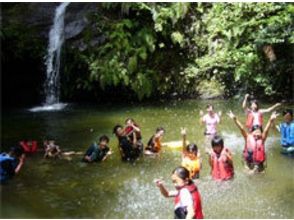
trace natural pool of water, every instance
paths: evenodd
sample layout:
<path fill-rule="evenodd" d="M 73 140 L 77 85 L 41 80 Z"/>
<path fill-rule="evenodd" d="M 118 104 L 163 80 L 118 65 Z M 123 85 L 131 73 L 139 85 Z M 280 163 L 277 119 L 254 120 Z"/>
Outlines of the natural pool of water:
<path fill-rule="evenodd" d="M 203 167 L 198 185 L 201 194 L 205 218 L 294 218 L 294 159 L 279 154 L 279 134 L 275 129 L 271 129 L 266 145 L 267 161 L 266 173 L 253 176 L 249 176 L 244 173 L 241 158 L 244 141 L 234 123 L 224 114 L 218 129 L 224 138 L 225 145 L 232 150 L 234 157 L 235 177 L 233 181 L 221 184 L 211 180 L 207 158 L 204 152 L 204 127 L 199 125 L 199 109 L 204 110 L 208 101 L 186 100 L 159 104 L 123 105 L 90 106 L 70 105 L 61 111 L 41 112 L 31 112 L 27 110 L 3 111 L 2 116 L 2 149 L 6 150 L 24 137 L 41 141 L 52 136 L 64 151 L 86 151 L 87 147 L 103 133 L 111 137 L 110 146 L 114 152 L 104 163 L 85 164 L 81 162 L 81 156 L 75 156 L 70 160 L 44 160 L 41 152 L 27 158 L 24 166 L 19 175 L 15 177 L 6 185 L 1 186 L 1 218 L 173 218 L 173 204 L 172 199 L 165 199 L 152 181 L 157 178 L 163 178 L 168 188 L 173 189 L 170 177 L 172 170 L 181 163 L 181 149 L 174 149 L 164 148 L 160 157 L 154 158 L 144 157 L 133 164 L 125 163 L 120 160 L 116 139 L 112 132 L 112 128 L 118 123 L 123 123 L 127 117 L 133 117 L 141 127 L 145 144 L 158 126 L 163 126 L 166 130 L 164 141 L 180 140 L 180 127 L 186 127 L 188 131 L 188 139 L 199 146 L 203 159 Z M 245 116 L 241 108 L 241 101 L 232 101 L 217 100 L 211 101 L 217 111 L 221 110 L 225 113 L 231 108 L 239 117 L 244 124 Z M 276 124 L 282 121 L 282 117 L 278 117 Z M 270 114 L 265 114 L 266 122 Z M 267 107 L 271 104 L 265 104 L 261 107 Z"/>

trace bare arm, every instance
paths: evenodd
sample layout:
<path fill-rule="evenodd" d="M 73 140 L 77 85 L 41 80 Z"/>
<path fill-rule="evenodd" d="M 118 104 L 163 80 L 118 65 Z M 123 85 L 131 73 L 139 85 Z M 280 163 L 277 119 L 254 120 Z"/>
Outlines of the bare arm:
<path fill-rule="evenodd" d="M 17 166 L 14 171 L 16 175 L 18 173 L 19 173 L 24 163 L 25 158 L 25 154 L 22 154 L 19 159 L 19 162 Z"/>
<path fill-rule="evenodd" d="M 182 142 L 183 140 L 182 145 L 183 152 L 185 152 L 186 144 L 186 129 L 185 128 L 181 128 Z"/>
<path fill-rule="evenodd" d="M 249 96 L 249 94 L 246 94 L 242 104 L 242 107 L 244 110 L 245 111 L 247 107 L 247 100 Z"/>
<path fill-rule="evenodd" d="M 246 140 L 248 134 L 247 133 L 245 129 L 244 128 L 244 127 L 234 114 L 233 114 L 231 110 L 227 115 L 232 119 L 233 119 L 235 123 L 241 132 L 241 133 Z"/>
<path fill-rule="evenodd" d="M 265 113 L 271 112 L 272 111 L 276 108 L 282 105 L 280 104 L 282 103 L 276 103 L 276 104 L 266 109 L 260 109 L 260 112 Z"/>
<path fill-rule="evenodd" d="M 266 140 L 271 126 L 274 121 L 279 114 L 278 114 L 275 112 L 273 112 L 270 118 L 267 123 L 262 135 L 262 138 L 265 143 L 265 139 Z"/>
<path fill-rule="evenodd" d="M 163 181 L 161 180 L 156 180 L 155 182 L 161 193 L 164 197 L 169 198 L 167 197 L 172 197 L 177 196 L 175 195 L 179 192 L 175 191 L 168 191 L 163 184 Z"/>

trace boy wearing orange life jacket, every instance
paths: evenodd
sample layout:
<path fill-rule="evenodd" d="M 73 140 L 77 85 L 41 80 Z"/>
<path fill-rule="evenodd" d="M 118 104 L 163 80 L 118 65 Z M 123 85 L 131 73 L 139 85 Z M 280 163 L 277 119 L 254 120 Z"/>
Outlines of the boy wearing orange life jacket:
<path fill-rule="evenodd" d="M 247 127 L 249 131 L 253 128 L 252 127 L 257 125 L 262 128 L 263 120 L 263 113 L 265 113 L 273 111 L 273 110 L 281 105 L 280 103 L 277 103 L 269 108 L 265 109 L 259 109 L 259 105 L 257 100 L 252 100 L 251 103 L 250 108 L 247 108 L 247 100 L 249 96 L 249 94 L 246 94 L 244 100 L 242 104 L 242 108 L 243 108 L 247 115 L 246 123 L 246 127 Z"/>
<path fill-rule="evenodd" d="M 250 132 L 251 133 L 246 132 L 246 131 L 243 126 L 234 114 L 233 114 L 231 110 L 228 114 L 229 117 L 234 120 L 235 123 L 240 130 L 245 140 L 245 147 L 243 152 L 243 156 L 246 163 L 246 168 L 250 169 L 252 174 L 253 173 L 260 172 L 264 170 L 264 163 L 266 159 L 265 150 L 265 142 L 267 138 L 269 131 L 270 128 L 274 120 L 278 115 L 276 112 L 273 112 L 263 132 L 261 127 L 257 125 L 253 126 Z"/>
<path fill-rule="evenodd" d="M 200 153 L 196 144 L 192 143 L 187 145 L 186 142 L 186 130 L 185 128 L 181 128 L 181 132 L 183 140 L 183 144 L 182 161 L 181 165 L 187 169 L 190 173 L 190 178 L 193 179 L 199 178 L 201 166 L 202 166 L 202 161 L 200 155 Z"/>
<path fill-rule="evenodd" d="M 177 191 L 168 191 L 163 184 L 163 181 L 159 180 L 155 181 L 157 186 L 163 196 L 167 198 L 170 197 L 174 197 L 175 208 L 174 209 L 175 218 L 180 219 L 202 219 L 203 217 L 201 201 L 201 197 L 199 192 L 196 186 L 190 178 L 189 172 L 186 168 L 182 167 L 177 167 L 172 173 L 171 177 L 175 187 Z"/>
<path fill-rule="evenodd" d="M 223 139 L 219 136 L 214 136 L 211 142 L 212 148 L 212 150 L 206 150 L 209 155 L 209 163 L 211 167 L 211 174 L 213 179 L 223 181 L 232 179 L 234 176 L 234 170 L 231 152 L 228 148 L 224 147 L 224 143 Z"/>

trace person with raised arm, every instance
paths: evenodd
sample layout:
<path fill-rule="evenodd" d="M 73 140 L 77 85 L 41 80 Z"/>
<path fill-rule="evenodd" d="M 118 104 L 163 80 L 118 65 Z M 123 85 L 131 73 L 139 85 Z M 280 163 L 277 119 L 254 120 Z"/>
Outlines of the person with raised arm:
<path fill-rule="evenodd" d="M 247 132 L 242 124 L 234 114 L 231 110 L 227 115 L 233 120 L 241 132 L 241 133 L 245 140 L 245 147 L 243 151 L 243 156 L 245 163 L 245 167 L 250 170 L 250 173 L 255 173 L 264 171 L 265 167 L 266 156 L 265 151 L 265 143 L 268 136 L 269 130 L 272 124 L 278 115 L 280 115 L 275 112 L 273 112 L 263 132 L 262 128 L 258 125 L 256 125 L 251 128 L 250 132 Z"/>

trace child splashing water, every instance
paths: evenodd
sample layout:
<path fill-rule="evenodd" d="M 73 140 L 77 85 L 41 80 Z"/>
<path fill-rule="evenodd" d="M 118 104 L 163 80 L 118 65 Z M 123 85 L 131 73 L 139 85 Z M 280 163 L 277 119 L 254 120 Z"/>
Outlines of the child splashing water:
<path fill-rule="evenodd" d="M 180 219 L 202 219 L 203 217 L 200 194 L 196 186 L 190 178 L 190 173 L 186 168 L 182 167 L 177 167 L 172 173 L 171 178 L 173 182 L 176 189 L 175 191 L 168 191 L 163 184 L 163 180 L 155 180 L 156 184 L 160 191 L 163 196 L 167 198 L 170 197 L 175 197 L 174 201 L 175 205 L 174 210 L 175 218 Z"/>
<path fill-rule="evenodd" d="M 273 112 L 263 132 L 260 126 L 256 125 L 251 128 L 250 133 L 246 132 L 246 131 L 243 126 L 234 114 L 233 114 L 231 110 L 228 114 L 229 117 L 234 120 L 235 123 L 240 130 L 245 140 L 245 147 L 243 153 L 243 155 L 245 163 L 245 168 L 250 169 L 249 173 L 255 173 L 264 171 L 265 167 L 264 163 L 265 163 L 266 158 L 265 151 L 265 142 L 267 138 L 271 125 L 278 115 L 276 112 Z"/>
<path fill-rule="evenodd" d="M 258 126 L 261 128 L 262 128 L 263 120 L 263 113 L 265 113 L 273 111 L 273 110 L 281 105 L 280 103 L 277 103 L 269 108 L 265 109 L 259 109 L 259 105 L 258 101 L 254 99 L 254 100 L 251 101 L 250 108 L 247 107 L 247 100 L 249 96 L 249 94 L 246 94 L 242 104 L 242 108 L 243 108 L 247 115 L 246 124 L 246 126 L 250 132 L 253 126 Z"/>
<path fill-rule="evenodd" d="M 187 145 L 186 142 L 186 130 L 185 128 L 181 128 L 181 133 L 183 140 L 183 146 L 182 159 L 182 163 L 181 165 L 187 169 L 189 171 L 191 180 L 192 179 L 195 179 L 200 177 L 200 172 L 202 161 L 200 155 L 200 153 L 196 144 L 192 143 Z"/>

